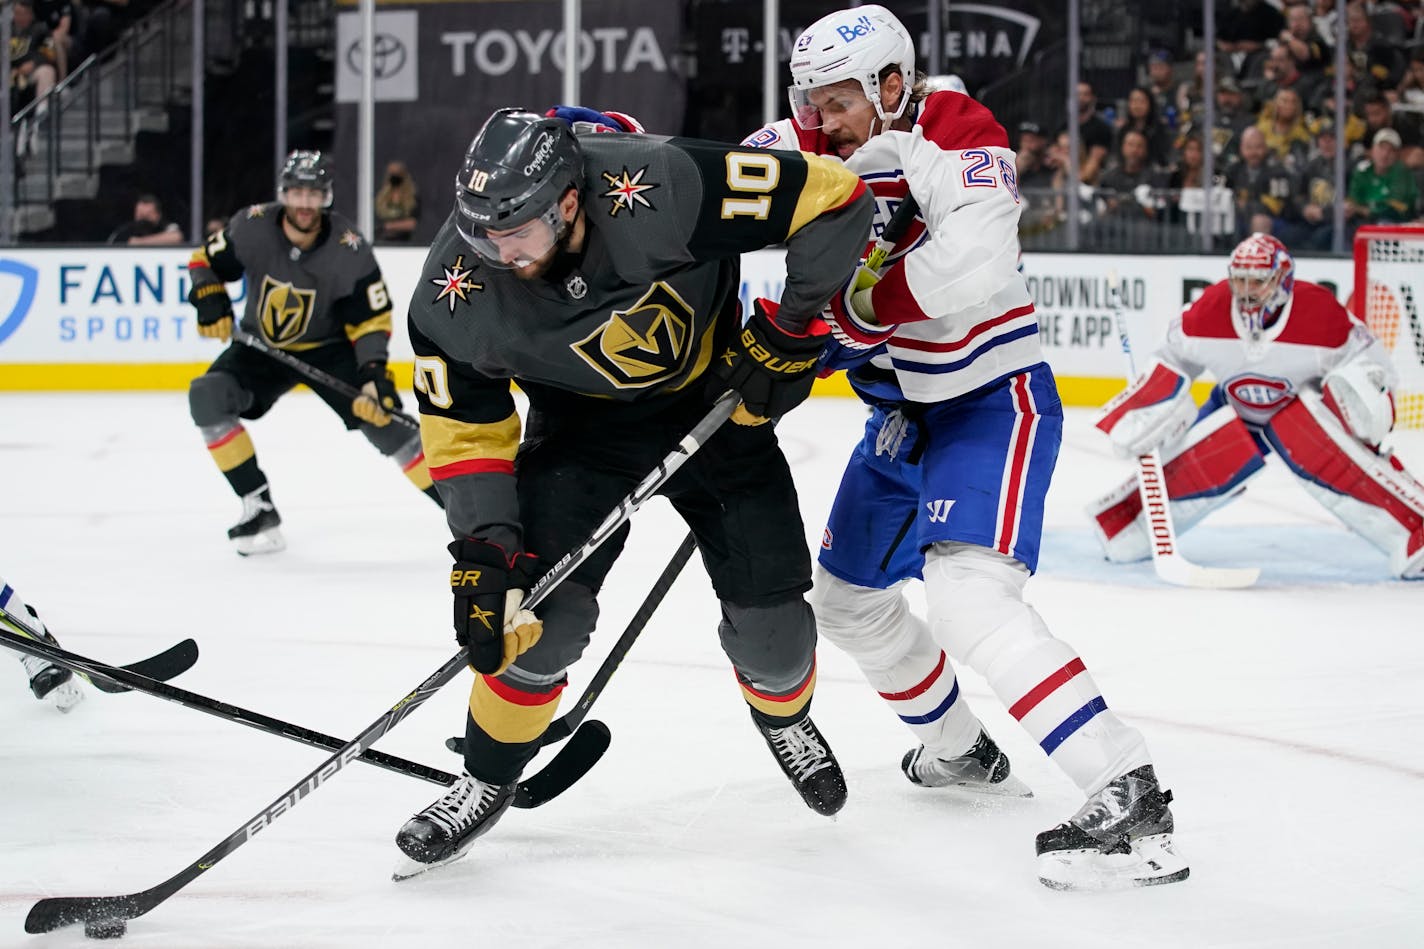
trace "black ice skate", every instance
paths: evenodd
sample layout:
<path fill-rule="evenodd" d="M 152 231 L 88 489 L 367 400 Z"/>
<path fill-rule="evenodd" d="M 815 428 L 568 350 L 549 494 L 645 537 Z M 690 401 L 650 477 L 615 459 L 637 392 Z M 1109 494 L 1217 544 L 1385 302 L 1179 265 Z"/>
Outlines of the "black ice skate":
<path fill-rule="evenodd" d="M 909 780 L 916 785 L 938 788 L 951 787 L 1004 796 L 1032 797 L 1032 791 L 1021 781 L 1011 775 L 1010 761 L 986 732 L 981 730 L 979 737 L 970 749 L 961 755 L 950 758 L 940 758 L 928 753 L 923 745 L 906 753 L 901 762 L 901 769 Z"/>
<path fill-rule="evenodd" d="M 455 861 L 464 855 L 476 839 L 491 829 L 512 804 L 517 785 L 513 783 L 501 786 L 489 784 L 464 773 L 445 795 L 408 820 L 397 834 L 396 844 L 409 859 L 394 871 L 393 880 L 400 881 Z"/>
<path fill-rule="evenodd" d="M 784 772 L 794 785 L 807 805 L 820 814 L 833 817 L 845 804 L 847 788 L 842 771 L 831 750 L 809 716 L 790 726 L 780 728 L 764 725 L 754 713 L 753 719 Z"/>
<path fill-rule="evenodd" d="M 278 552 L 285 548 L 285 542 L 279 529 L 281 518 L 271 500 L 269 488 L 264 484 L 261 488 L 242 496 L 243 508 L 241 520 L 233 527 L 228 530 L 228 537 L 233 543 L 239 555 L 246 556 Z"/>
<path fill-rule="evenodd" d="M 1175 826 L 1169 806 L 1173 794 L 1160 788 L 1152 766 L 1146 765 L 1115 779 L 1091 798 L 1068 822 L 1038 835 L 1036 844 L 1040 882 L 1054 889 L 1110 889 L 1163 884 L 1187 879 L 1190 870 L 1186 862 L 1175 850 L 1171 835 Z"/>
<path fill-rule="evenodd" d="M 84 695 L 74 680 L 71 670 L 51 663 L 40 657 L 25 655 L 20 660 L 29 679 L 29 686 L 36 699 L 51 701 L 60 712 L 68 712 L 82 700 Z"/>

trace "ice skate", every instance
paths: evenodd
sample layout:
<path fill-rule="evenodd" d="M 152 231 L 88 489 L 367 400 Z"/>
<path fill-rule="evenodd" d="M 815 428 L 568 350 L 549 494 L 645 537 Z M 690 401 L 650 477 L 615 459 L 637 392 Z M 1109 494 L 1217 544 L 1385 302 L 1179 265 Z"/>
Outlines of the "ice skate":
<path fill-rule="evenodd" d="M 1069 890 L 1102 890 L 1154 885 L 1185 880 L 1190 873 L 1186 861 L 1176 852 L 1172 838 L 1173 820 L 1169 807 L 1173 795 L 1159 787 L 1152 765 L 1146 765 L 1115 779 L 1093 797 L 1067 822 L 1037 836 L 1036 844 L 1039 880 L 1051 888 Z"/>
<path fill-rule="evenodd" d="M 397 846 L 409 859 L 402 862 L 393 873 L 393 880 L 398 882 L 432 869 L 454 862 L 464 855 L 476 839 L 492 828 L 512 804 L 517 784 L 493 785 L 472 777 L 466 773 L 439 799 L 408 820 L 396 835 Z"/>
<path fill-rule="evenodd" d="M 1010 761 L 986 732 L 982 730 L 974 745 L 964 754 L 950 758 L 939 758 L 929 754 L 923 745 L 906 753 L 901 762 L 901 769 L 911 782 L 920 786 L 938 788 L 955 788 L 1002 796 L 1032 797 L 1032 791 L 1021 781 L 1011 775 Z"/>
<path fill-rule="evenodd" d="M 792 725 L 780 728 L 764 725 L 754 714 L 753 718 L 785 774 L 792 782 L 807 805 L 820 814 L 833 817 L 844 805 L 848 791 L 843 774 L 831 750 L 809 716 Z"/>
<path fill-rule="evenodd" d="M 25 655 L 19 658 L 29 679 L 29 686 L 36 699 L 51 702 L 60 712 L 68 712 L 83 700 L 84 694 L 75 681 L 72 671 L 49 662 L 41 657 Z"/>
<path fill-rule="evenodd" d="M 243 509 L 241 520 L 233 527 L 228 530 L 228 537 L 233 543 L 239 555 L 248 556 L 279 552 L 285 548 L 285 541 L 279 529 L 281 518 L 271 500 L 268 485 L 264 486 L 242 497 Z"/>

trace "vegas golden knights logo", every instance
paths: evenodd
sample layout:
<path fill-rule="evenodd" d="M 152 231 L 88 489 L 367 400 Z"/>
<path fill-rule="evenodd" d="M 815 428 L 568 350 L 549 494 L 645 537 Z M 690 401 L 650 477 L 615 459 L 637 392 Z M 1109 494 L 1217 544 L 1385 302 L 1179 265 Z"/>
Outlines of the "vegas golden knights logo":
<path fill-rule="evenodd" d="M 622 389 L 643 388 L 661 383 L 677 375 L 687 362 L 694 311 L 673 289 L 663 282 L 656 282 L 630 309 L 613 311 L 608 321 L 585 339 L 572 345 L 573 350 L 616 387 Z"/>
<path fill-rule="evenodd" d="M 264 336 L 275 345 L 286 346 L 299 341 L 308 327 L 313 313 L 316 291 L 296 288 L 291 284 L 277 280 L 270 276 L 264 276 L 258 304 L 258 318 Z"/>

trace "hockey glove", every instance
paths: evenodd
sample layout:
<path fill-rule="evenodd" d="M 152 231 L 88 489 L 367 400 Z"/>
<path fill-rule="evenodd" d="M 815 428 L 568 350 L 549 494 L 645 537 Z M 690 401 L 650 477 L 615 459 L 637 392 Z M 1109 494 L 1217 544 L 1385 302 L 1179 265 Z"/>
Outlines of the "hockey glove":
<path fill-rule="evenodd" d="M 793 335 L 779 326 L 775 320 L 778 304 L 759 298 L 754 301 L 753 314 L 723 354 L 715 370 L 726 385 L 741 394 L 741 403 L 731 417 L 734 422 L 744 425 L 758 425 L 788 412 L 807 398 L 815 379 L 818 357 L 831 332 L 825 321 L 818 317 L 812 319 L 802 335 Z"/>
<path fill-rule="evenodd" d="M 895 327 L 882 326 L 877 323 L 871 299 L 871 292 L 881 277 L 862 264 L 831 299 L 823 316 L 837 342 L 849 350 L 867 350 L 878 346 L 895 333 Z"/>
<path fill-rule="evenodd" d="M 630 116 L 619 112 L 602 112 L 582 107 L 557 105 L 546 111 L 545 116 L 559 119 L 567 124 L 577 133 L 589 132 L 600 133 L 619 132 L 642 133 L 646 130 L 637 120 Z"/>
<path fill-rule="evenodd" d="M 396 389 L 393 376 L 384 362 L 373 361 L 363 365 L 359 371 L 362 382 L 360 393 L 353 401 L 351 411 L 359 420 L 382 428 L 392 422 L 390 412 L 401 408 L 401 401 Z"/>
<path fill-rule="evenodd" d="M 209 282 L 207 283 L 195 283 L 190 289 L 188 300 L 196 309 L 199 335 L 226 341 L 231 338 L 233 327 L 233 312 L 232 303 L 223 282 Z"/>
<path fill-rule="evenodd" d="M 469 650 L 469 664 L 476 672 L 496 676 L 502 674 L 518 656 L 533 646 L 542 634 L 542 622 L 530 611 L 519 608 L 527 590 L 538 579 L 539 561 L 533 554 L 522 553 L 507 557 L 502 547 L 467 537 L 453 542 L 447 547 L 454 559 L 450 579 L 454 603 L 454 625 L 457 642 Z"/>

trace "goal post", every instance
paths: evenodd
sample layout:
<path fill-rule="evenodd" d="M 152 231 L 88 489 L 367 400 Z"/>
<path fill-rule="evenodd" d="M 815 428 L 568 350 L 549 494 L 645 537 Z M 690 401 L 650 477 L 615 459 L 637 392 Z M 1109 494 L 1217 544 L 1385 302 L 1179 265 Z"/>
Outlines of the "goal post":
<path fill-rule="evenodd" d="M 1424 225 L 1361 226 L 1354 236 L 1354 287 L 1351 310 L 1362 320 L 1389 351 L 1400 381 L 1395 391 L 1396 428 L 1424 429 Z"/>

